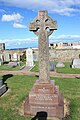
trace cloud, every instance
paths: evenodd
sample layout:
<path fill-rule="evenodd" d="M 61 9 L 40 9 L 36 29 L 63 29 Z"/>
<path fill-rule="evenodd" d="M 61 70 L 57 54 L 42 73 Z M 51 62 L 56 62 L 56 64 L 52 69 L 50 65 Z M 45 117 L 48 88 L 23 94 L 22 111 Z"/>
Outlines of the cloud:
<path fill-rule="evenodd" d="M 3 9 L 0 9 L 0 12 L 7 12 Z"/>
<path fill-rule="evenodd" d="M 14 23 L 13 26 L 15 28 L 26 28 L 28 27 L 19 23 Z"/>
<path fill-rule="evenodd" d="M 51 34 L 50 41 L 51 42 L 69 42 L 76 41 L 80 41 L 80 35 L 65 35 L 53 36 Z"/>
<path fill-rule="evenodd" d="M 37 47 L 38 45 L 37 46 L 38 42 L 38 38 L 36 37 L 34 38 L 30 38 L 16 39 L 8 39 L 0 40 L 0 43 L 3 43 L 3 40 L 5 44 L 7 49 L 14 48 L 21 48 L 34 47 L 34 46 Z M 51 36 L 49 41 L 50 43 L 61 42 L 71 42 L 76 41 L 74 42 L 79 41 L 80 43 L 80 35 L 60 35 L 58 36 Z"/>
<path fill-rule="evenodd" d="M 9 22 L 13 21 L 14 22 L 13 25 L 14 28 L 27 28 L 27 26 L 23 25 L 20 23 L 18 23 L 22 21 L 21 20 L 25 17 L 22 16 L 18 13 L 12 13 L 14 14 L 9 15 L 11 14 L 6 15 L 8 14 L 4 14 L 2 17 L 2 22 Z"/>
<path fill-rule="evenodd" d="M 80 13 L 80 0 L 46 0 L 46 3 L 45 0 L 21 0 L 23 1 L 17 0 L 0 0 L 0 4 L 2 4 L 6 5 L 19 7 L 24 8 L 30 9 L 35 11 L 41 9 L 39 10 L 44 9 L 45 9 L 49 11 L 50 12 L 56 13 L 61 15 L 65 15 L 69 16 L 77 13 Z"/>
<path fill-rule="evenodd" d="M 37 38 L 36 37 L 34 38 L 27 38 L 19 39 L 21 38 L 17 39 L 8 39 L 0 40 L 0 43 L 4 43 L 2 42 L 4 41 L 6 48 L 6 49 L 17 48 L 26 48 L 30 46 L 31 47 L 33 47 L 36 43 L 37 45 Z"/>
<path fill-rule="evenodd" d="M 18 13 L 14 14 L 16 13 L 14 13 L 10 15 L 8 14 L 9 15 L 5 14 L 2 16 L 2 21 L 3 21 L 6 22 L 4 21 L 9 22 L 11 21 L 18 22 L 22 20 L 20 19 L 25 18 Z"/>

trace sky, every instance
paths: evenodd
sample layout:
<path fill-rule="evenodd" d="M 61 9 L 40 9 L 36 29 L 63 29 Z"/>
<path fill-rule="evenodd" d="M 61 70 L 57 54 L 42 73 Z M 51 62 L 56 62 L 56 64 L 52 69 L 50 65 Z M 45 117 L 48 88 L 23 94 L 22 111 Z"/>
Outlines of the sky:
<path fill-rule="evenodd" d="M 80 41 L 80 0 L 0 0 L 0 43 L 5 43 L 6 49 L 21 48 L 38 47 L 38 38 L 33 32 L 29 31 L 29 23 L 33 21 L 34 18 L 38 15 L 38 11 L 41 10 L 47 10 L 48 12 L 48 17 L 49 15 L 52 19 L 57 21 L 57 30 L 54 31 L 49 38 L 49 43 L 62 42 L 67 42 Z"/>

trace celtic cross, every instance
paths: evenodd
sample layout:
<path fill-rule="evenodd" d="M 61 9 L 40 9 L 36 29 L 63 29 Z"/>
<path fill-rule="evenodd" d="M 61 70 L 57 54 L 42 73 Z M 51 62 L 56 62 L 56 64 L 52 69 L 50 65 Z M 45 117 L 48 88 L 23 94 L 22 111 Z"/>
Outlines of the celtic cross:
<path fill-rule="evenodd" d="M 56 21 L 52 20 L 47 14 L 48 14 L 47 11 L 42 10 L 44 11 L 40 11 L 39 10 L 38 15 L 33 21 L 33 22 L 30 23 L 29 30 L 34 32 L 38 37 L 38 41 L 39 57 L 39 79 L 40 83 L 49 83 L 50 81 L 49 62 L 49 44 L 48 37 L 52 34 L 54 30 L 57 30 L 57 25 Z"/>

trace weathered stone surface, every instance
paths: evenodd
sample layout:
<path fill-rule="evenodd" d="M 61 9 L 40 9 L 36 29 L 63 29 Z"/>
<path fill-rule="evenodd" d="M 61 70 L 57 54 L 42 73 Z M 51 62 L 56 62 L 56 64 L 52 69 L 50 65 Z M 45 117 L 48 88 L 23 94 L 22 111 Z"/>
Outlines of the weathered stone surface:
<path fill-rule="evenodd" d="M 63 118 L 64 114 L 64 106 L 63 106 L 64 104 L 63 99 L 63 95 L 59 92 L 59 88 L 56 86 L 55 85 L 55 84 L 51 82 L 51 84 L 41 84 L 37 82 L 33 87 L 30 93 L 29 92 L 29 96 L 25 102 L 24 107 L 24 114 L 27 114 L 36 115 L 37 112 L 43 111 L 47 112 L 48 116 L 53 117 Z"/>
<path fill-rule="evenodd" d="M 0 89 L 0 96 L 4 93 L 6 92 L 7 88 L 5 84 L 1 86 Z"/>
<path fill-rule="evenodd" d="M 63 118 L 64 114 L 64 108 L 63 95 L 59 92 L 59 88 L 57 85 L 56 87 L 54 82 L 50 80 L 49 57 L 49 46 L 48 39 L 49 35 L 51 35 L 53 31 L 57 29 L 57 25 L 56 21 L 54 21 L 47 15 L 47 11 L 39 11 L 38 14 L 38 18 L 37 16 L 31 24 L 30 22 L 30 26 L 29 29 L 35 33 L 38 37 L 39 45 L 39 71 L 40 69 L 39 74 L 39 80 L 37 81 L 36 82 L 33 87 L 30 93 L 29 92 L 29 96 L 26 100 L 24 104 L 24 113 L 25 115 L 29 114 L 32 115 L 36 115 L 37 112 L 39 112 L 43 111 L 47 113 L 49 117 L 54 117 Z"/>
<path fill-rule="evenodd" d="M 61 49 L 51 49 L 53 50 L 49 50 L 50 56 L 50 60 L 53 61 L 53 60 L 58 61 L 72 61 L 72 58 L 79 58 L 80 53 L 80 49 L 75 50 L 77 49 L 63 49 L 65 50 Z"/>
<path fill-rule="evenodd" d="M 80 68 L 80 58 L 76 58 L 72 60 L 72 68 Z"/>
<path fill-rule="evenodd" d="M 53 61 L 50 61 L 49 64 L 50 71 L 54 71 L 55 67 Z"/>
<path fill-rule="evenodd" d="M 16 62 L 18 61 L 18 55 L 19 54 L 15 53 L 13 55 L 13 61 L 17 61 Z"/>
<path fill-rule="evenodd" d="M 17 62 L 9 62 L 7 66 L 9 68 L 16 67 L 17 66 Z"/>
<path fill-rule="evenodd" d="M 3 84 L 3 80 L 0 80 L 0 88 Z"/>
<path fill-rule="evenodd" d="M 50 80 L 49 65 L 49 44 L 48 39 L 49 35 L 51 35 L 53 31 L 57 29 L 57 25 L 56 21 L 54 21 L 47 15 L 47 11 L 40 11 L 39 10 L 38 15 L 34 20 L 34 21 L 30 23 L 30 25 L 29 29 L 35 33 L 38 37 L 38 42 L 39 42 L 38 46 L 39 50 L 39 80 L 44 83 L 45 81 L 45 83 L 48 82 L 48 84 Z M 47 31 L 47 27 L 49 30 L 50 31 Z"/>
<path fill-rule="evenodd" d="M 33 60 L 33 50 L 30 48 L 29 47 L 26 51 L 26 65 L 29 66 L 33 66 L 34 65 Z"/>

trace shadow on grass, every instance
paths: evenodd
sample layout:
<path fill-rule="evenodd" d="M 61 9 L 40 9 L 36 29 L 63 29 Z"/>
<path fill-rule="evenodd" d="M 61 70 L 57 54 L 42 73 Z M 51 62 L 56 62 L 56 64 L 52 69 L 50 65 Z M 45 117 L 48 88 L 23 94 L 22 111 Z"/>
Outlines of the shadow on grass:
<path fill-rule="evenodd" d="M 9 78 L 13 76 L 12 74 L 6 74 L 8 75 L 4 75 L 2 76 L 2 80 L 0 80 L 0 96 L 2 96 L 8 89 L 7 83 L 4 82 Z"/>
<path fill-rule="evenodd" d="M 30 120 L 47 120 L 47 112 L 41 111 L 42 112 L 37 112 L 37 114 Z"/>
<path fill-rule="evenodd" d="M 6 74 L 8 75 L 3 75 L 2 78 L 4 84 L 5 82 L 8 78 L 13 77 L 13 75 L 11 74 Z"/>
<path fill-rule="evenodd" d="M 8 75 L 3 75 L 2 78 L 3 84 L 7 85 L 6 86 L 6 90 L 5 93 L 8 89 L 7 83 L 4 82 L 9 78 L 14 76 L 11 74 L 6 74 Z"/>

